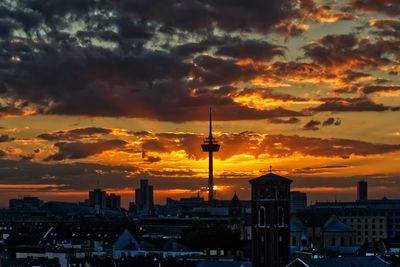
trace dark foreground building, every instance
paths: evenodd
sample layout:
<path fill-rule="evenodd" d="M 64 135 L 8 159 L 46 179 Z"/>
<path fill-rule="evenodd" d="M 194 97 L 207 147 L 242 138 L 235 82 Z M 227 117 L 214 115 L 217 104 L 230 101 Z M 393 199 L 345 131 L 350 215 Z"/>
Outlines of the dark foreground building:
<path fill-rule="evenodd" d="M 290 245 L 290 225 L 289 221 L 290 203 L 290 185 L 293 180 L 272 173 L 250 180 L 252 191 L 252 225 L 253 247 L 253 267 L 279 267 L 284 266 L 289 263 Z"/>

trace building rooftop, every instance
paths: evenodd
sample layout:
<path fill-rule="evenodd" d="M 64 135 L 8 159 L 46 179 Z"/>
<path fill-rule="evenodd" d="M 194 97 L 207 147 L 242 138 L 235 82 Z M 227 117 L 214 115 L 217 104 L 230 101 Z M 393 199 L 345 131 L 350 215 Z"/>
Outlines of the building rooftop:
<path fill-rule="evenodd" d="M 272 183 L 288 183 L 288 184 L 292 183 L 292 180 L 275 174 L 271 172 L 270 173 L 263 175 L 257 178 L 252 179 L 249 181 L 251 184 L 255 184 Z"/>

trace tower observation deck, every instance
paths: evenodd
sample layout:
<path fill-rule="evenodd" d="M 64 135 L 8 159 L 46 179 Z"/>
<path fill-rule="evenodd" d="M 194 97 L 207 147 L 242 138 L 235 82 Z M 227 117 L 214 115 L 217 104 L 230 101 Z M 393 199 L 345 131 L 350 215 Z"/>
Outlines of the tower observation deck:
<path fill-rule="evenodd" d="M 209 136 L 205 139 L 203 144 L 201 145 L 203 152 L 208 152 L 209 154 L 209 168 L 208 189 L 208 201 L 213 203 L 214 199 L 214 194 L 213 167 L 213 153 L 219 151 L 220 146 L 215 139 L 212 134 L 212 110 L 210 107 L 209 128 Z"/>

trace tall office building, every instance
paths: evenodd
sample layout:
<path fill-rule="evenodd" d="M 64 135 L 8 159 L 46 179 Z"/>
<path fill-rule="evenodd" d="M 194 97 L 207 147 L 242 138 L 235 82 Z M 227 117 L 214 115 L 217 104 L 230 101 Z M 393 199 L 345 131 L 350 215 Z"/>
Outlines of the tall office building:
<path fill-rule="evenodd" d="M 368 199 L 368 185 L 366 181 L 364 180 L 362 180 L 357 183 L 357 201 L 367 201 Z"/>
<path fill-rule="evenodd" d="M 139 188 L 135 190 L 135 194 L 136 210 L 139 215 L 151 215 L 153 212 L 154 201 L 153 196 L 153 186 L 152 186 L 148 184 L 148 180 L 144 179 L 143 179 L 141 180 L 140 181 L 140 188 Z"/>
<path fill-rule="evenodd" d="M 107 206 L 107 194 L 106 192 L 101 190 L 102 189 L 94 189 L 94 190 L 89 192 L 89 205 L 90 207 L 94 207 L 97 209 L 105 209 Z"/>
<path fill-rule="evenodd" d="M 292 180 L 272 173 L 272 172 L 260 177 L 250 180 L 251 186 L 252 217 L 253 267 L 278 267 L 285 266 L 289 263 L 290 245 L 290 224 L 289 220 L 290 200 L 290 186 Z"/>
<path fill-rule="evenodd" d="M 121 198 L 120 196 L 113 193 L 111 193 L 107 198 L 108 201 L 107 206 L 111 209 L 116 210 L 120 210 L 121 208 Z"/>
<path fill-rule="evenodd" d="M 290 209 L 291 212 L 294 213 L 300 210 L 306 209 L 307 207 L 307 194 L 304 192 L 296 191 L 292 191 L 290 194 L 291 199 L 290 197 L 291 202 Z"/>
<path fill-rule="evenodd" d="M 121 199 L 119 195 L 113 194 L 113 193 L 109 195 L 106 191 L 102 191 L 101 189 L 94 189 L 93 191 L 89 191 L 89 198 L 88 203 L 90 207 L 94 207 L 98 212 L 102 209 L 108 209 L 119 210 L 121 207 Z"/>

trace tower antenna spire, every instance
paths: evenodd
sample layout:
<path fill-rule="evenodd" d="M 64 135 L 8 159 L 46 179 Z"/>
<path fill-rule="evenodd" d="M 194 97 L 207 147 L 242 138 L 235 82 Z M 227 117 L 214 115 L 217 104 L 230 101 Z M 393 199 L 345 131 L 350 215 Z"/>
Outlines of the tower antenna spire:
<path fill-rule="evenodd" d="M 212 139 L 212 108 L 210 107 L 209 122 L 209 138 Z"/>
<path fill-rule="evenodd" d="M 203 151 L 204 152 L 208 152 L 209 154 L 209 167 L 208 188 L 208 200 L 211 204 L 214 200 L 214 196 L 215 198 L 214 191 L 213 170 L 213 153 L 219 151 L 220 145 L 216 141 L 212 135 L 212 109 L 210 106 L 209 121 L 209 137 L 205 139 L 205 140 L 201 146 Z"/>

